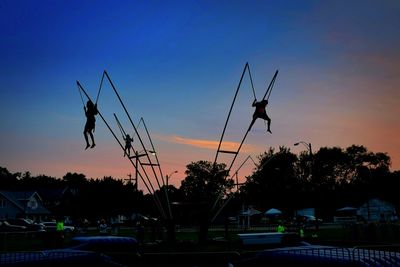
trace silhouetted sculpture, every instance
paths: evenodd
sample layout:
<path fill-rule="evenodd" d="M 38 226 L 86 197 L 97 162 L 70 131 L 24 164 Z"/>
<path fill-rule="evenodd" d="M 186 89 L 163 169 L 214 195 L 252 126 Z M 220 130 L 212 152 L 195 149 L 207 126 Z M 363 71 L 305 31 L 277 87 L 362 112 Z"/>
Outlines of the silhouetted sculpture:
<path fill-rule="evenodd" d="M 124 139 L 125 141 L 124 156 L 124 158 L 127 154 L 129 158 L 130 154 L 130 150 L 132 147 L 133 137 L 132 139 L 128 133 Z"/>
<path fill-rule="evenodd" d="M 84 135 L 86 143 L 86 149 L 90 147 L 92 148 L 96 146 L 95 145 L 93 133 L 95 130 L 95 117 L 98 113 L 97 106 L 97 104 L 93 104 L 92 100 L 88 100 L 87 103 L 86 107 L 84 107 L 85 114 L 87 119 L 86 122 L 84 129 Z M 91 146 L 88 140 L 88 135 L 90 136 L 92 142 Z"/>
<path fill-rule="evenodd" d="M 263 100 L 259 102 L 255 99 L 252 104 L 253 107 L 255 107 L 255 111 L 253 114 L 253 123 L 257 118 L 261 118 L 267 121 L 267 131 L 271 133 L 272 133 L 270 129 L 271 120 L 266 113 L 266 107 L 268 103 L 268 100 Z"/>

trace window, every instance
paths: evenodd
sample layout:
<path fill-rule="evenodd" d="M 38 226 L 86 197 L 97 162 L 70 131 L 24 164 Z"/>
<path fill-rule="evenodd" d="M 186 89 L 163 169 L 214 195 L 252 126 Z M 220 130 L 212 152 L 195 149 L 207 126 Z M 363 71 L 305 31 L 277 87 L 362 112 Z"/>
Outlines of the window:
<path fill-rule="evenodd" d="M 31 198 L 27 203 L 27 207 L 34 210 L 35 209 L 38 207 L 38 204 L 35 198 Z"/>

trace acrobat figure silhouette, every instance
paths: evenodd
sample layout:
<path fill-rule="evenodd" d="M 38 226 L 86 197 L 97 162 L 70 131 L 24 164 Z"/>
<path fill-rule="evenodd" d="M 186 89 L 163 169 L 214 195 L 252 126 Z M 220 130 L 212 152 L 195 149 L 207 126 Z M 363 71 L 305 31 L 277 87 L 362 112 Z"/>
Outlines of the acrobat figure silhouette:
<path fill-rule="evenodd" d="M 252 104 L 252 107 L 255 107 L 255 110 L 253 114 L 253 120 L 251 125 L 254 123 L 257 118 L 261 118 L 267 121 L 267 131 L 270 133 L 272 133 L 270 129 L 271 120 L 268 116 L 266 112 L 266 107 L 268 103 L 268 100 L 265 100 L 265 99 L 259 102 L 255 99 Z"/>
<path fill-rule="evenodd" d="M 95 147 L 95 143 L 93 133 L 95 130 L 95 117 L 98 113 L 97 106 L 97 104 L 93 104 L 92 100 L 88 100 L 86 106 L 85 108 L 84 106 L 84 111 L 87 119 L 86 122 L 84 129 L 84 135 L 86 143 L 86 147 L 85 150 L 89 148 L 93 148 Z M 90 136 L 92 142 L 91 146 L 88 139 L 88 135 Z"/>
<path fill-rule="evenodd" d="M 133 138 L 132 138 L 128 133 L 124 139 L 125 141 L 124 156 L 124 158 L 127 154 L 129 158 L 130 154 L 130 150 L 132 147 Z"/>

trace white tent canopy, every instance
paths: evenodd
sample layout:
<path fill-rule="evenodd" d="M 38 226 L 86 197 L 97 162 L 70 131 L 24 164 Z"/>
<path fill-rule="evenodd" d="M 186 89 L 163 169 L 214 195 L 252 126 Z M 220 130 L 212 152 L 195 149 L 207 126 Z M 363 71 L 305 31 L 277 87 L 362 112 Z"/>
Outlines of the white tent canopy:
<path fill-rule="evenodd" d="M 241 216 L 251 216 L 256 215 L 261 213 L 261 212 L 251 207 L 246 210 L 241 212 L 240 215 Z"/>
<path fill-rule="evenodd" d="M 272 209 L 267 210 L 264 214 L 268 216 L 269 215 L 279 215 L 283 213 L 279 210 L 274 208 L 270 208 Z"/>

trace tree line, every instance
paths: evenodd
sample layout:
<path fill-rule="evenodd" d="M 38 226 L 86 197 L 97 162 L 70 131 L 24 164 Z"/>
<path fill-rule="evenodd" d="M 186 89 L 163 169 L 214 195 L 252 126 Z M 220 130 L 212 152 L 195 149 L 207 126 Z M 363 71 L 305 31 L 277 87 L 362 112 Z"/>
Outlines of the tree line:
<path fill-rule="evenodd" d="M 291 152 L 289 148 L 282 146 L 277 149 L 271 148 L 258 156 L 253 172 L 245 178 L 245 182 L 238 186 L 229 174 L 224 163 L 215 164 L 204 160 L 189 163 L 186 167 L 185 176 L 179 188 L 169 185 L 154 192 L 165 206 L 166 204 L 165 189 L 168 193 L 174 217 L 181 224 L 196 224 L 203 220 L 210 220 L 219 209 L 223 216 L 236 215 L 244 204 L 253 206 L 262 211 L 272 207 L 280 209 L 289 214 L 300 208 L 314 207 L 321 218 L 329 218 L 337 208 L 345 206 L 359 206 L 369 199 L 376 197 L 392 203 L 400 208 L 400 200 L 397 196 L 400 185 L 400 171 L 390 171 L 391 160 L 388 154 L 379 152 L 375 154 L 362 145 L 353 145 L 344 149 L 339 147 L 321 147 L 317 152 L 304 151 L 298 155 Z M 104 177 L 100 179 L 87 178 L 84 174 L 68 173 L 61 178 L 50 177 L 45 175 L 32 176 L 30 172 L 19 173 L 10 173 L 5 167 L 0 167 L 0 190 L 34 190 L 40 192 L 54 192 L 68 188 L 68 194 L 63 194 L 61 198 L 47 204 L 48 209 L 56 214 L 92 218 L 101 217 L 105 218 L 121 214 L 126 215 L 138 213 L 153 217 L 160 217 L 153 196 L 137 189 L 132 183 L 126 183 L 112 177 Z"/>

